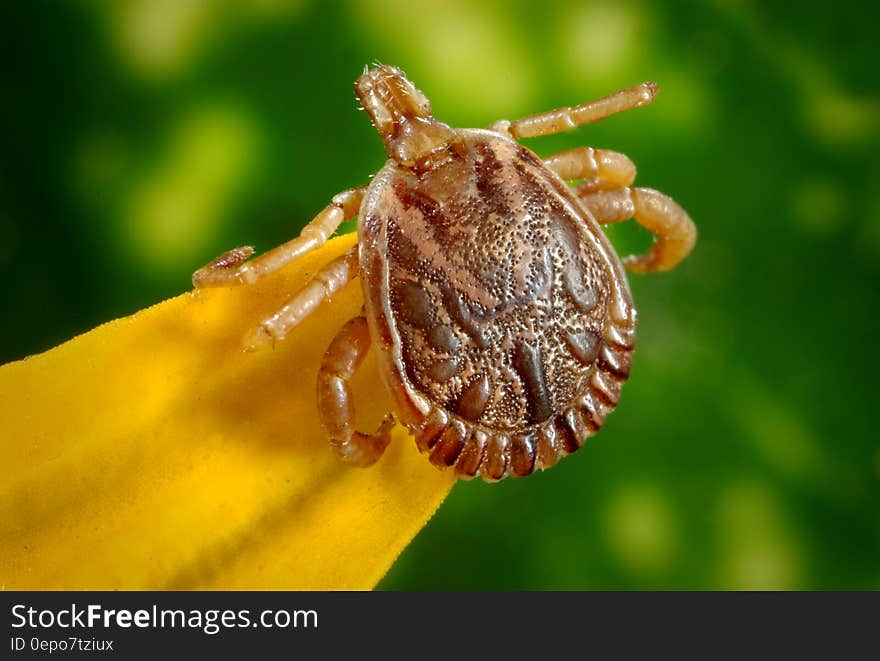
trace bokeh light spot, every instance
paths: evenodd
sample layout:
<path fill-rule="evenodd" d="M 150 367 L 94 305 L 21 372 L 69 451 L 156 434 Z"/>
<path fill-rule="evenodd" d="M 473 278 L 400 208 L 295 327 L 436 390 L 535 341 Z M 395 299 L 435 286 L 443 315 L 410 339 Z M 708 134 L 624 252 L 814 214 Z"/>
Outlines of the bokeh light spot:
<path fill-rule="evenodd" d="M 183 72 L 200 59 L 209 45 L 215 43 L 225 34 L 238 30 L 251 18 L 264 21 L 290 17 L 305 5 L 304 0 L 239 0 L 213 3 L 209 0 L 122 0 L 108 5 L 113 39 L 123 60 L 133 72 L 147 78 L 158 79 L 172 77 Z"/>
<path fill-rule="evenodd" d="M 818 142 L 834 147 L 853 148 L 876 136 L 880 127 L 880 115 L 877 111 L 878 99 L 876 93 L 862 96 L 849 91 L 836 80 L 837 73 L 829 63 L 835 58 L 826 56 L 817 56 L 815 49 L 807 47 L 787 35 L 769 29 L 768 24 L 762 17 L 759 4 L 747 2 L 727 2 L 715 0 L 716 5 L 747 27 L 756 43 L 763 49 L 774 66 L 778 66 L 800 89 L 802 97 L 799 101 L 802 111 L 802 116 L 807 128 Z"/>
<path fill-rule="evenodd" d="M 796 52 L 791 58 L 793 68 L 798 72 L 798 77 L 805 94 L 804 110 L 807 124 L 816 138 L 821 142 L 835 146 L 854 147 L 865 141 L 875 138 L 880 127 L 880 114 L 877 107 L 877 99 L 860 98 L 846 91 L 833 82 L 825 69 L 806 55 Z"/>
<path fill-rule="evenodd" d="M 755 379 L 748 379 L 731 388 L 727 400 L 732 418 L 741 425 L 744 439 L 750 441 L 760 457 L 778 471 L 780 475 L 805 481 L 823 474 L 827 475 L 833 467 L 831 459 L 826 456 L 815 436 L 808 428 L 802 419 Z"/>
<path fill-rule="evenodd" d="M 621 78 L 626 78 L 626 74 L 640 52 L 640 14 L 625 3 L 602 3 L 593 4 L 578 4 L 560 17 L 559 37 L 565 59 L 561 64 L 577 83 L 590 86 L 611 81 L 618 85 Z"/>
<path fill-rule="evenodd" d="M 722 495 L 719 510 L 722 557 L 719 580 L 721 588 L 736 589 L 795 589 L 800 586 L 802 561 L 797 550 L 798 545 L 788 530 L 778 500 L 765 486 L 752 482 L 744 482 L 730 486 Z"/>
<path fill-rule="evenodd" d="M 206 244 L 217 230 L 258 162 L 259 140 L 255 123 L 245 113 L 228 107 L 210 106 L 201 108 L 184 119 L 173 131 L 165 154 L 134 188 L 126 216 L 127 240 L 133 254 L 147 267 L 161 272 L 191 261 L 204 252 Z"/>
<path fill-rule="evenodd" d="M 117 46 L 125 60 L 135 71 L 149 76 L 160 77 L 176 73 L 188 63 L 211 27 L 220 17 L 208 0 L 128 0 L 115 7 L 115 34 Z"/>
<path fill-rule="evenodd" d="M 605 532 L 607 541 L 617 561 L 628 571 L 640 575 L 655 575 L 667 569 L 676 554 L 677 534 L 672 507 L 666 495 L 653 485 L 631 484 L 620 488 L 612 497 L 605 511 Z"/>
<path fill-rule="evenodd" d="M 492 11 L 492 6 L 455 0 L 439 3 L 413 3 L 402 0 L 360 0 L 352 5 L 369 29 L 365 34 L 372 34 L 382 46 L 381 52 L 401 60 L 388 62 L 402 67 L 434 103 L 435 108 L 443 108 L 454 101 L 454 109 L 466 109 L 470 116 L 479 111 L 495 120 L 517 109 L 525 111 L 534 95 L 536 78 L 531 59 L 523 46 L 526 40 L 517 36 L 514 24 L 503 11 Z"/>

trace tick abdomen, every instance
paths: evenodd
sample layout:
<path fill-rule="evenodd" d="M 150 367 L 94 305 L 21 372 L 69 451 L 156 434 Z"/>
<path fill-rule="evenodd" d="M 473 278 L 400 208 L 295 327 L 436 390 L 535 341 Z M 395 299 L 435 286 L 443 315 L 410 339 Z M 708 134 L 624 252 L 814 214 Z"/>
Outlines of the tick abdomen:
<path fill-rule="evenodd" d="M 394 371 L 411 403 L 425 415 L 434 406 L 490 432 L 528 433 L 571 408 L 576 399 L 589 392 L 610 327 L 623 325 L 630 337 L 635 318 L 619 261 L 599 228 L 568 191 L 564 183 L 531 152 L 507 138 L 485 131 L 467 130 L 447 163 L 419 175 L 390 161 L 372 182 L 361 209 L 361 263 L 370 325 L 381 331 L 391 345 L 386 368 Z"/>

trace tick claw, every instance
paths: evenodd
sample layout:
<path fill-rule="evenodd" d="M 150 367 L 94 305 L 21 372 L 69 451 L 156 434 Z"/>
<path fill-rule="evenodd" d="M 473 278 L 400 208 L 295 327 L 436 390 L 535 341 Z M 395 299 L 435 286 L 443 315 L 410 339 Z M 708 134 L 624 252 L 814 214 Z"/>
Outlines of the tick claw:
<path fill-rule="evenodd" d="M 243 340 L 242 345 L 244 351 L 251 352 L 256 352 L 264 349 L 270 346 L 274 349 L 275 339 L 263 326 L 259 326 L 246 334 Z"/>

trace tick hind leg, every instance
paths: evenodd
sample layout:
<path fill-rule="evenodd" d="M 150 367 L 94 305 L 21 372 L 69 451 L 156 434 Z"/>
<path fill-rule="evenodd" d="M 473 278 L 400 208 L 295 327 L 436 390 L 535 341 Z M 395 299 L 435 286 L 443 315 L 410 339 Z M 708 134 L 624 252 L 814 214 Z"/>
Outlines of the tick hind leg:
<path fill-rule="evenodd" d="M 375 434 L 367 435 L 354 429 L 354 412 L 349 381 L 363 361 L 370 346 L 370 337 L 366 319 L 361 315 L 350 320 L 331 342 L 324 357 L 318 374 L 317 391 L 317 403 L 322 422 L 329 436 L 331 445 L 338 457 L 347 463 L 363 467 L 373 464 L 380 458 L 390 441 L 390 432 L 394 424 L 393 416 L 387 416 Z"/>
<path fill-rule="evenodd" d="M 696 239 L 696 228 L 689 216 L 674 200 L 656 190 L 631 187 L 636 175 L 636 167 L 627 156 L 613 151 L 583 147 L 558 153 L 545 159 L 545 164 L 565 180 L 585 180 L 574 189 L 584 206 L 600 224 L 619 222 L 632 218 L 658 237 L 647 255 L 629 256 L 622 261 L 628 270 L 641 273 L 671 269 L 681 261 L 692 249 Z"/>
<path fill-rule="evenodd" d="M 303 228 L 299 236 L 273 249 L 250 261 L 246 262 L 255 250 L 249 246 L 239 247 L 226 252 L 195 272 L 192 279 L 194 285 L 197 289 L 246 284 L 252 283 L 276 271 L 297 258 L 323 245 L 343 221 L 352 219 L 357 215 L 363 194 L 363 187 L 347 190 L 334 196 L 330 204 Z"/>
<path fill-rule="evenodd" d="M 653 189 L 625 187 L 607 190 L 597 190 L 590 188 L 579 191 L 581 201 L 600 225 L 619 222 L 632 218 L 657 236 L 649 252 L 643 255 L 631 255 L 623 259 L 623 265 L 630 271 L 640 273 L 669 270 L 675 266 L 691 252 L 696 240 L 696 227 L 686 211 L 671 198 Z"/>

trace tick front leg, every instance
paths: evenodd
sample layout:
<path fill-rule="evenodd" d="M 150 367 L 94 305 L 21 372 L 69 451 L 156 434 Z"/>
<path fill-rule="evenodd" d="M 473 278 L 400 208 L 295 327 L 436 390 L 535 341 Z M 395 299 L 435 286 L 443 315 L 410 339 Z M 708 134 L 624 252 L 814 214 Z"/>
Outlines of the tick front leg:
<path fill-rule="evenodd" d="M 646 82 L 620 91 L 600 99 L 583 104 L 573 108 L 561 108 L 513 121 L 502 120 L 492 125 L 489 129 L 508 134 L 515 139 L 548 135 L 566 131 L 587 123 L 594 123 L 615 114 L 649 104 L 656 95 L 658 90 L 656 83 Z"/>
<path fill-rule="evenodd" d="M 370 346 L 369 330 L 366 319 L 361 315 L 350 320 L 332 341 L 324 357 L 318 374 L 317 391 L 317 401 L 322 423 L 330 438 L 330 443 L 338 457 L 347 463 L 363 467 L 371 465 L 379 459 L 390 442 L 390 432 L 394 424 L 393 416 L 387 416 L 375 434 L 367 435 L 353 428 L 354 412 L 349 381 L 361 364 Z"/>
<path fill-rule="evenodd" d="M 266 319 L 246 336 L 243 344 L 247 350 L 256 350 L 281 340 L 322 302 L 329 299 L 358 274 L 358 248 L 356 244 L 345 253 L 324 266 L 279 310 Z"/>
<path fill-rule="evenodd" d="M 297 258 L 323 245 L 343 221 L 352 219 L 357 215 L 364 191 L 364 187 L 347 190 L 334 196 L 330 204 L 321 211 L 309 224 L 304 227 L 299 236 L 281 245 L 246 263 L 244 261 L 254 253 L 253 247 L 245 246 L 228 251 L 194 273 L 192 280 L 197 289 L 203 288 L 249 284 L 276 271 Z"/>
<path fill-rule="evenodd" d="M 696 227 L 687 213 L 674 200 L 655 190 L 644 188 L 624 188 L 596 191 L 589 189 L 585 191 L 576 189 L 583 204 L 600 224 L 614 223 L 633 218 L 641 225 L 655 234 L 656 240 L 646 255 L 632 255 L 625 258 L 623 263 L 627 270 L 640 273 L 669 270 L 675 266 L 690 253 L 696 240 Z"/>

